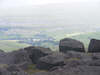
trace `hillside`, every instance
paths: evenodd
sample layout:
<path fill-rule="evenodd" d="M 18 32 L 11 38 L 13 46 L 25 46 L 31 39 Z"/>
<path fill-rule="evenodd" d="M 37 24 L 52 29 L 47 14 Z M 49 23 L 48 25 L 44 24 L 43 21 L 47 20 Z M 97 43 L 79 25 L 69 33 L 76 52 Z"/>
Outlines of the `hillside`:
<path fill-rule="evenodd" d="M 16 46 L 17 48 L 21 48 L 21 46 L 19 47 L 15 44 L 17 43 L 21 45 L 22 43 L 22 48 L 24 43 L 29 45 L 38 46 L 47 47 L 45 48 L 49 47 L 53 49 L 54 50 L 58 50 L 58 46 L 59 40 L 64 38 L 67 37 L 74 38 L 84 42 L 84 43 L 87 49 L 87 47 L 89 42 L 89 38 L 94 38 L 94 37 L 99 39 L 100 25 L 96 24 L 69 24 L 64 21 L 64 22 L 60 24 L 56 23 L 54 22 L 58 22 L 59 22 L 59 20 L 55 18 L 53 19 L 55 19 L 53 23 L 51 18 L 47 19 L 47 22 L 46 20 L 42 21 L 43 19 L 40 20 L 42 22 L 38 22 L 33 18 L 35 17 L 25 17 L 19 16 L 21 17 L 0 17 L 0 41 L 4 41 L 4 43 L 6 43 L 0 48 L 4 49 L 8 49 L 9 51 L 9 49 L 13 50 L 13 46 L 11 41 L 10 43 L 11 45 L 6 48 L 2 47 L 8 42 L 5 42 L 7 40 L 18 40 L 18 42 L 13 42 L 13 44 L 15 43 L 14 47 Z M 40 18 L 39 17 L 44 13 L 42 13 L 37 17 L 38 21 Z M 53 24 L 50 24 L 51 23 Z M 2 42 L 1 43 L 2 45 Z"/>
<path fill-rule="evenodd" d="M 85 44 L 85 47 L 88 48 L 88 45 L 90 41 L 90 39 L 95 38 L 96 39 L 100 39 L 100 32 L 91 32 L 83 34 L 82 34 L 75 36 L 70 37 L 81 41 Z"/>
<path fill-rule="evenodd" d="M 96 39 L 91 39 L 90 41 L 88 52 L 85 52 L 84 44 L 80 41 L 75 39 L 67 38 L 60 40 L 59 47 L 58 51 L 53 51 L 49 48 L 47 48 L 36 46 L 29 46 L 22 49 L 17 49 L 19 50 L 9 52 L 5 52 L 1 50 L 0 51 L 0 75 L 62 75 L 90 75 L 88 74 L 99 75 L 100 73 L 100 40 Z"/>
<path fill-rule="evenodd" d="M 15 50 L 21 48 L 31 45 L 36 46 L 38 46 L 47 47 L 45 48 L 49 47 L 54 50 L 58 50 L 58 47 L 59 43 L 58 45 L 59 40 L 66 37 L 71 38 L 73 38 L 81 41 L 85 44 L 86 50 L 88 47 L 89 41 L 91 38 L 95 38 L 99 39 L 100 35 L 100 32 L 91 32 L 81 33 L 83 32 L 77 33 L 72 33 L 68 34 L 68 32 L 66 35 L 62 35 L 66 33 L 65 32 L 61 31 L 63 32 L 56 33 L 58 32 L 54 33 L 50 33 L 46 34 L 41 35 L 43 34 L 39 35 L 41 34 L 35 35 L 31 35 L 27 37 L 26 34 L 27 36 L 26 32 L 23 36 L 23 33 L 21 36 L 21 33 L 19 37 L 19 35 L 12 36 L 14 35 L 6 36 L 8 35 L 4 36 L 1 36 L 0 39 L 1 39 L 0 42 L 0 48 L 7 51 L 11 50 Z M 37 42 L 36 40 L 37 38 Z"/>
<path fill-rule="evenodd" d="M 21 43 L 21 44 L 17 42 L 19 41 L 15 40 L 0 40 L 0 49 L 1 49 L 6 52 L 12 51 L 22 48 L 29 46 L 31 46 L 29 44 Z"/>

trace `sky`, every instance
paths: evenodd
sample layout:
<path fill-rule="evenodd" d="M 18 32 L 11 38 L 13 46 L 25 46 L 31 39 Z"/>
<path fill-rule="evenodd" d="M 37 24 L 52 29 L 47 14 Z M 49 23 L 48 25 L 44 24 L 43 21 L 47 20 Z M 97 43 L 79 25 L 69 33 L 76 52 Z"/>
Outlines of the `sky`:
<path fill-rule="evenodd" d="M 41 5 L 53 3 L 62 3 L 75 2 L 97 2 L 98 4 L 99 0 L 0 0 L 0 7 L 4 9 L 5 8 L 11 8 L 23 6 L 28 6 L 33 5 L 33 6 L 37 5 Z"/>
<path fill-rule="evenodd" d="M 40 23 L 44 21 L 46 24 L 46 22 L 50 23 L 54 21 L 60 22 L 61 20 L 61 24 L 64 19 L 66 23 L 66 19 L 69 23 L 77 23 L 75 22 L 80 23 L 78 22 L 83 23 L 100 24 L 100 0 L 0 0 L 0 16 L 16 16 L 14 17 L 19 16 L 33 16 L 34 21 L 38 20 L 36 22 L 41 21 Z"/>

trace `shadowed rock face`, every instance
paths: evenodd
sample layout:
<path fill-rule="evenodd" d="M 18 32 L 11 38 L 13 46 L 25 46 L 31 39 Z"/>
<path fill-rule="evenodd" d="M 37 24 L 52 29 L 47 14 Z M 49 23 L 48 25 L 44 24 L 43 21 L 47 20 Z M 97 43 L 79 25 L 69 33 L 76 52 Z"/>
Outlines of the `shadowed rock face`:
<path fill-rule="evenodd" d="M 1 50 L 0 51 L 0 64 L 5 64 L 9 61 L 6 61 L 7 53 L 6 53 Z"/>
<path fill-rule="evenodd" d="M 59 48 L 61 52 L 73 51 L 84 52 L 85 52 L 84 46 L 82 42 L 69 38 L 65 38 L 65 39 L 60 40 Z"/>
<path fill-rule="evenodd" d="M 36 73 L 31 75 L 50 75 L 50 73 L 46 72 L 40 72 Z"/>
<path fill-rule="evenodd" d="M 15 65 L 10 65 L 7 67 L 0 68 L 0 75 L 30 75 L 28 74 Z"/>
<path fill-rule="evenodd" d="M 100 40 L 92 39 L 91 40 L 88 48 L 88 52 L 100 52 Z"/>
<path fill-rule="evenodd" d="M 60 68 L 52 72 L 50 72 L 50 75 L 99 75 L 100 73 L 100 67 L 92 66 L 81 66 L 69 67 L 65 66 L 62 68 Z"/>
<path fill-rule="evenodd" d="M 9 63 L 16 64 L 20 64 L 24 62 L 26 62 L 31 63 L 31 59 L 30 59 L 28 54 L 27 51 L 26 51 L 22 49 L 21 50 L 15 51 L 8 53 L 8 59 L 9 57 L 11 62 Z"/>
<path fill-rule="evenodd" d="M 28 70 L 30 65 L 34 65 L 35 66 L 31 66 L 31 70 L 34 71 L 36 70 L 36 72 L 31 74 L 32 75 L 100 75 L 100 53 L 95 53 L 98 52 L 99 52 L 100 46 L 100 40 L 98 40 L 92 39 L 89 46 L 89 52 L 93 52 L 91 53 L 83 53 L 85 52 L 83 43 L 82 43 L 79 41 L 72 39 L 67 38 L 60 41 L 60 43 L 59 48 L 60 46 L 60 52 L 54 52 L 49 49 L 50 48 L 37 47 L 33 46 L 27 47 L 26 48 L 11 52 L 9 52 L 7 53 L 1 50 L 0 51 L 0 75 L 30 75 L 29 71 L 26 70 Z M 38 70 L 40 71 L 37 71 Z"/>
<path fill-rule="evenodd" d="M 52 52 L 49 48 L 37 47 L 31 46 L 23 49 L 26 51 L 28 52 L 26 53 L 28 53 L 30 58 L 34 64 L 36 64 L 39 58 L 40 58 L 52 53 Z"/>
<path fill-rule="evenodd" d="M 54 67 L 59 66 L 63 66 L 64 65 L 65 55 L 61 53 L 53 53 L 53 54 L 40 58 L 37 64 L 37 68 L 47 70 L 49 70 Z"/>

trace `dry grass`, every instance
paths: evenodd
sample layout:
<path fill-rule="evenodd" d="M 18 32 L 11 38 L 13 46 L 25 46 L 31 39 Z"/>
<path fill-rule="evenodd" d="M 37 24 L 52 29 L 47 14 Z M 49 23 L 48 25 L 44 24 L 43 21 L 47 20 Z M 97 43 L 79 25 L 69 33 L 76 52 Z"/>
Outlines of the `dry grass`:
<path fill-rule="evenodd" d="M 74 58 L 65 59 L 66 63 L 68 61 L 73 61 L 76 60 L 74 61 L 80 60 L 80 58 L 76 58 L 72 57 Z"/>
<path fill-rule="evenodd" d="M 28 73 L 28 74 L 32 74 L 38 72 L 48 72 L 45 70 L 40 70 L 36 68 L 36 65 L 32 64 L 33 65 L 29 65 L 27 70 L 24 71 Z"/>
<path fill-rule="evenodd" d="M 9 66 L 6 64 L 0 64 L 0 68 L 7 68 Z"/>

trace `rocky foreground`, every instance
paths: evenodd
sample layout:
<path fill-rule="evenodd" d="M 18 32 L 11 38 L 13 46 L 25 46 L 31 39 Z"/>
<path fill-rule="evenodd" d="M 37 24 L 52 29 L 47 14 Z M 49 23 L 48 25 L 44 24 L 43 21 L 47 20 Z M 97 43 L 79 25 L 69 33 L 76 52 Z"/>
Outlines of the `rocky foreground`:
<path fill-rule="evenodd" d="M 11 52 L 9 52 L 7 53 L 1 50 L 0 51 L 0 75 L 100 75 L 100 44 L 100 40 L 92 39 L 90 42 L 88 50 L 88 53 L 85 52 L 85 49 L 83 43 L 79 41 L 73 39 L 67 38 L 60 40 L 59 48 L 59 52 L 54 52 L 48 48 L 38 47 L 31 46 L 26 48 Z"/>

